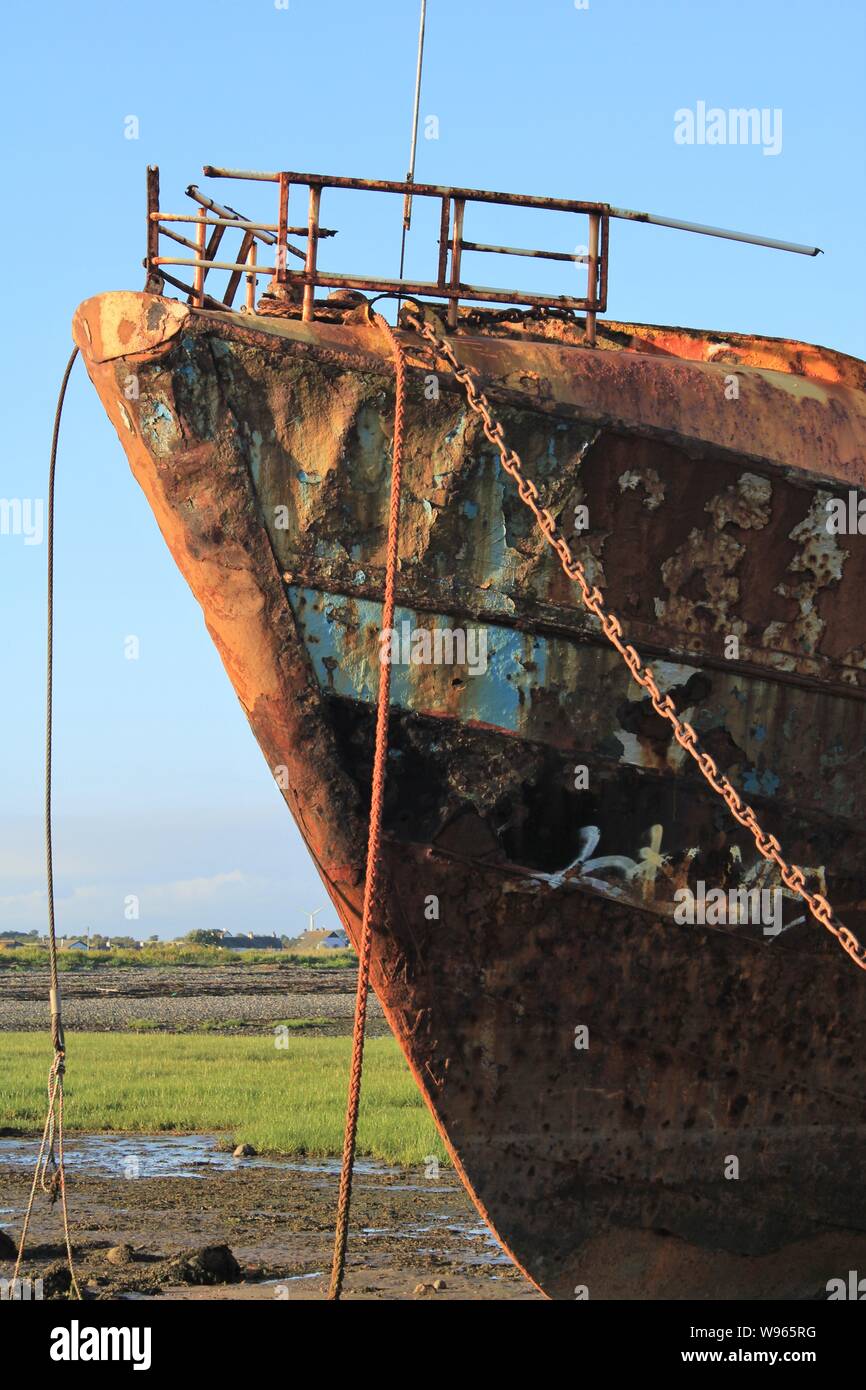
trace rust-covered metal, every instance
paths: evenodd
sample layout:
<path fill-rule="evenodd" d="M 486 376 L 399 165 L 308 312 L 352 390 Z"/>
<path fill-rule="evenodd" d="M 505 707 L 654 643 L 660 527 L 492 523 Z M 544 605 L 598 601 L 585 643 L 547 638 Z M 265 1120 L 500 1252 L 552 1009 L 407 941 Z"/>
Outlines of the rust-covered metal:
<path fill-rule="evenodd" d="M 597 316 L 606 310 L 609 260 L 609 226 L 611 218 L 645 223 L 812 257 L 821 253 L 818 247 L 612 206 L 607 203 L 416 183 L 413 178 L 415 133 L 413 129 L 413 160 L 405 182 L 284 171 L 274 172 L 247 171 L 204 166 L 205 177 L 278 184 L 278 223 L 261 227 L 218 205 L 192 185 L 186 191 L 197 203 L 236 220 L 237 227 L 247 227 L 245 237 L 258 236 L 277 249 L 276 265 L 256 271 L 272 275 L 277 294 L 285 306 L 300 302 L 304 321 L 312 321 L 317 288 L 365 290 L 388 296 L 437 296 L 447 301 L 446 321 L 451 329 L 458 325 L 461 301 L 554 308 L 562 312 L 585 310 L 584 345 L 595 346 Z M 318 241 L 335 233 L 320 225 L 321 195 L 329 189 L 403 195 L 403 235 L 398 279 L 362 274 L 318 270 Z M 587 217 L 587 253 L 528 248 L 469 240 L 463 235 L 467 204 L 493 205 Z M 463 251 L 580 263 L 587 267 L 585 294 L 546 294 L 471 284 L 462 279 Z M 179 216 L 160 214 L 158 170 L 148 170 L 147 290 L 158 290 L 160 273 L 174 285 L 164 266 L 191 266 L 203 279 L 210 270 L 232 272 L 223 307 L 231 308 L 247 250 L 246 239 L 236 262 L 217 261 L 211 250 L 193 259 L 159 255 L 159 236 L 180 239 L 166 224 Z M 441 201 L 436 281 L 410 280 L 404 277 L 405 234 L 411 220 L 411 205 L 414 195 Z M 306 228 L 288 227 L 289 200 L 293 189 L 306 190 L 308 209 Z M 293 231 L 308 238 L 305 254 L 286 240 Z M 303 272 L 288 272 L 286 260 L 289 253 L 305 261 Z M 214 253 L 225 228 L 214 232 Z"/>
<path fill-rule="evenodd" d="M 277 249 L 274 266 L 257 266 L 256 275 L 269 274 L 284 305 L 300 303 L 303 321 L 312 321 L 317 288 L 367 290 L 397 294 L 438 294 L 448 299 L 448 323 L 457 324 L 460 300 L 586 310 L 586 341 L 593 344 L 595 315 L 606 307 L 609 208 L 606 204 L 414 183 L 411 171 L 405 183 L 335 177 L 284 171 L 272 174 L 219 169 L 205 165 L 204 176 L 278 184 L 278 220 L 276 224 L 255 223 L 222 206 L 190 184 L 186 194 L 204 208 L 217 212 L 214 251 L 227 227 L 233 226 Z M 319 212 L 323 191 L 332 188 L 403 194 L 405 232 L 413 195 L 441 200 L 441 221 L 436 281 L 422 281 L 403 278 L 403 256 L 398 280 L 318 270 L 318 242 L 336 233 L 320 224 Z M 485 244 L 463 239 L 464 216 L 468 202 L 569 213 L 588 217 L 589 255 Z M 482 252 L 575 262 L 587 265 L 586 295 L 542 294 L 467 284 L 461 277 L 463 251 Z M 168 224 L 184 219 L 184 215 L 160 212 L 158 170 L 148 170 L 147 274 L 146 289 L 159 289 L 159 275 L 176 284 L 164 267 L 188 266 L 196 271 L 196 301 L 200 306 L 204 280 L 210 271 L 232 272 L 221 307 L 231 308 L 248 249 L 246 240 L 235 262 L 199 252 L 191 258 L 160 254 L 159 239 L 163 235 L 176 243 L 181 240 Z M 288 226 L 289 199 L 293 188 L 307 191 L 307 221 L 305 227 Z M 287 239 L 291 233 L 307 237 L 306 252 L 302 252 Z M 288 254 L 304 261 L 303 271 L 288 271 Z"/>
<path fill-rule="evenodd" d="M 484 633 L 484 661 L 395 664 L 383 866 L 385 918 L 374 944 L 372 982 L 467 1187 L 507 1251 L 551 1296 L 630 1297 L 807 1297 L 866 1258 L 866 1189 L 860 1169 L 866 1107 L 858 1080 L 866 1006 L 861 976 L 786 894 L 781 931 L 740 919 L 705 927 L 676 921 L 676 892 L 689 886 L 774 888 L 771 869 L 698 775 L 587 619 L 453 384 L 405 333 L 410 362 L 397 631 Z M 866 368 L 852 359 L 800 343 L 599 322 L 595 349 L 568 322 L 472 312 L 459 315 L 460 359 L 478 370 L 513 443 L 578 555 L 709 752 L 853 930 L 866 926 L 866 867 L 861 788 L 866 729 L 866 552 L 862 537 L 827 530 L 826 501 L 866 492 Z M 191 587 L 256 735 L 350 936 L 358 940 L 381 611 L 393 382 L 388 343 L 360 303 L 295 317 L 208 312 L 149 295 L 115 294 L 88 301 L 76 313 L 75 340 L 174 556 Z M 130 371 L 139 377 L 136 400 L 122 390 Z"/>

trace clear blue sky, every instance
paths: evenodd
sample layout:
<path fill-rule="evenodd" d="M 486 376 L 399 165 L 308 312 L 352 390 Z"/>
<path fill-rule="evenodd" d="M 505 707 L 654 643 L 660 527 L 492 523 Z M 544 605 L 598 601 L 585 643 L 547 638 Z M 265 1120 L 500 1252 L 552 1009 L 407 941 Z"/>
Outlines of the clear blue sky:
<path fill-rule="evenodd" d="M 858 0 L 592 0 L 585 11 L 569 0 L 430 0 L 422 117 L 437 116 L 440 138 L 419 141 L 418 179 L 605 201 L 821 245 L 827 256 L 813 260 L 639 227 L 613 226 L 609 313 L 615 317 L 794 336 L 865 356 L 863 268 L 866 12 Z M 51 418 L 75 305 L 97 291 L 142 287 L 144 169 L 149 161 L 161 166 L 164 205 L 177 211 L 203 163 L 401 178 L 405 174 L 417 23 L 416 0 L 291 0 L 284 11 L 269 1 L 45 4 L 17 7 L 4 18 L 5 247 L 3 360 L 4 428 L 0 498 L 43 498 Z M 172 934 L 203 924 L 294 932 L 325 898 L 204 629 L 200 614 L 174 566 L 80 364 L 70 389 L 58 463 L 56 777 L 59 929 Z M 45 547 L 0 535 L 3 703 L 0 826 L 0 929 L 43 927 L 41 799 Z M 759 146 L 678 145 L 673 113 L 701 102 L 710 107 L 756 107 L 782 111 L 782 152 L 768 157 Z M 329 205 L 324 217 L 344 229 L 328 255 L 344 267 L 396 273 L 400 208 L 390 202 L 361 229 L 357 208 Z M 471 229 L 478 237 L 572 249 L 580 238 L 558 220 L 507 227 L 482 219 Z M 500 275 L 562 289 L 572 271 L 510 262 Z M 420 217 L 410 250 L 409 271 L 429 274 L 432 249 Z M 273 210 L 231 185 L 213 189 L 251 215 Z M 124 921 L 124 897 L 140 897 L 140 921 Z M 141 659 L 124 660 L 124 638 L 139 636 Z M 129 115 L 139 118 L 139 139 L 123 136 Z"/>

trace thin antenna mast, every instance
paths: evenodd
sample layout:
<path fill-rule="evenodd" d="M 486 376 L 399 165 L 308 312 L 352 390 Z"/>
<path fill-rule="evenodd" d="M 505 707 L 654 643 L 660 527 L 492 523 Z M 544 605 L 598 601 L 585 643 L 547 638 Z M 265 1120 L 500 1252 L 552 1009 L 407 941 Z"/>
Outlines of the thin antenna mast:
<path fill-rule="evenodd" d="M 410 158 L 406 181 L 411 184 L 414 180 L 422 72 L 427 0 L 421 0 L 416 76 L 410 149 Z M 406 243 L 406 236 L 411 224 L 412 198 L 411 193 L 407 193 L 404 198 L 403 218 L 399 278 L 403 279 Z"/>

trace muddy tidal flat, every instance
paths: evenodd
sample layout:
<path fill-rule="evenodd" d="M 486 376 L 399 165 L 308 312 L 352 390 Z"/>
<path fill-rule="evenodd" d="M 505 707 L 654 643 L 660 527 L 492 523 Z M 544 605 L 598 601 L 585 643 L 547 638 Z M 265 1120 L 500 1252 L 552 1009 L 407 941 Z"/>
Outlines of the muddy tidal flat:
<path fill-rule="evenodd" d="M 217 1135 L 108 1136 L 71 1137 L 68 1147 L 68 1180 L 77 1273 L 85 1299 L 319 1299 L 325 1296 L 332 1241 L 338 1166 L 336 1161 L 256 1157 L 237 1159 L 219 1148 Z M 356 1170 L 345 1297 L 360 1299 L 531 1299 L 540 1297 L 497 1246 L 451 1171 L 443 1168 L 437 1180 L 420 1171 L 361 1161 Z M 0 1230 L 17 1237 L 32 1174 L 34 1139 L 0 1138 Z M 53 1271 L 62 1266 L 60 1213 L 43 1198 L 36 1210 L 24 1273 L 43 1282 L 50 1297 Z M 238 1269 L 216 1270 L 221 1283 L 198 1282 L 195 1253 L 212 1246 L 228 1246 Z M 0 1275 L 11 1276 L 11 1266 L 0 1260 Z"/>

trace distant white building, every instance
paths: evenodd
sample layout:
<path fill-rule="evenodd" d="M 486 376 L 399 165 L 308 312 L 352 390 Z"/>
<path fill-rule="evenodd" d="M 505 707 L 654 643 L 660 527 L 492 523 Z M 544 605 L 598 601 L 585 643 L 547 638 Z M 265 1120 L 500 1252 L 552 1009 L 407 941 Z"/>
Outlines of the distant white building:
<path fill-rule="evenodd" d="M 347 934 L 342 928 L 332 930 L 322 941 L 321 944 L 322 948 L 333 949 L 348 949 L 350 943 Z"/>

